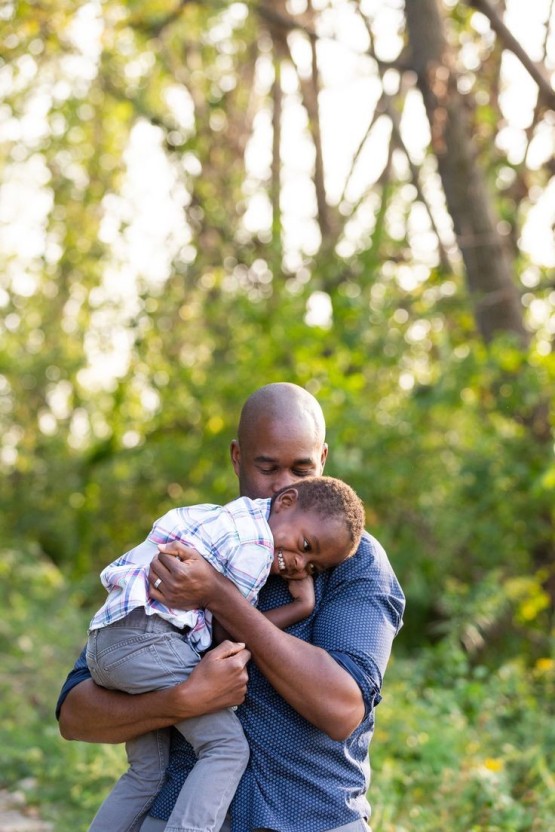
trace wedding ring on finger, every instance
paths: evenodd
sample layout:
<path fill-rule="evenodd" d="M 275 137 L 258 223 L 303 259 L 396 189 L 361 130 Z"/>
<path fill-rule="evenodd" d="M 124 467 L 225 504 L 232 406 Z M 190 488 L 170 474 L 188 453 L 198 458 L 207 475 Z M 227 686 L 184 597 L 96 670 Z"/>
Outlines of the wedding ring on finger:
<path fill-rule="evenodd" d="M 162 579 L 158 577 L 154 583 L 153 585 L 154 589 L 158 589 L 162 583 Z"/>

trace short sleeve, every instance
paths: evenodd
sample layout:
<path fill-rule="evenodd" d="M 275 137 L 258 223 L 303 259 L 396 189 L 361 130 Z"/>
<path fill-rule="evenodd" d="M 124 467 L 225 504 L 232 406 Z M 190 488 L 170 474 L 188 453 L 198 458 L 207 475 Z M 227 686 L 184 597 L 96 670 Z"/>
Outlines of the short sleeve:
<path fill-rule="evenodd" d="M 380 700 L 380 692 L 393 641 L 401 626 L 405 603 L 404 596 L 385 553 L 377 540 L 365 534 L 356 554 L 333 571 L 313 623 L 313 643 L 329 652 L 355 679 L 361 688 L 367 711 Z"/>
<path fill-rule="evenodd" d="M 255 604 L 260 590 L 267 579 L 273 558 L 273 550 L 269 528 L 260 508 L 251 501 L 240 499 L 226 506 L 203 504 L 170 510 L 155 522 L 148 538 L 148 543 L 158 545 L 175 539 L 196 549 L 214 568 L 232 581 L 251 604 Z"/>
<path fill-rule="evenodd" d="M 83 681 L 92 678 L 86 660 L 86 648 L 84 647 L 74 666 L 68 675 L 63 685 L 58 698 L 55 712 L 57 721 L 60 717 L 61 708 L 67 696 L 71 690 Z"/>

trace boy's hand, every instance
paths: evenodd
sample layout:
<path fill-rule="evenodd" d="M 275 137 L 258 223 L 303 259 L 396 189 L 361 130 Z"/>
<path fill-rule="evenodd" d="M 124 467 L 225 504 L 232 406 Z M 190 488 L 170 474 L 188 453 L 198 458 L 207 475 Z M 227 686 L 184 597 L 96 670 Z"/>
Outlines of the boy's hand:
<path fill-rule="evenodd" d="M 299 604 L 305 614 L 304 617 L 308 616 L 314 610 L 315 604 L 315 599 L 314 582 L 312 576 L 308 576 L 299 580 L 292 580 L 288 581 L 288 589 L 295 603 Z"/>

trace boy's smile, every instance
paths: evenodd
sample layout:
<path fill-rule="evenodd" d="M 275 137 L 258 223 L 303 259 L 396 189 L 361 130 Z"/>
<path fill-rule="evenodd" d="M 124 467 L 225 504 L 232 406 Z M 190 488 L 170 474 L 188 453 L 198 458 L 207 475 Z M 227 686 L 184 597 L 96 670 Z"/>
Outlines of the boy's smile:
<path fill-rule="evenodd" d="M 349 556 L 351 548 L 351 541 L 345 525 L 339 518 L 322 516 L 315 510 L 302 510 L 298 505 L 294 487 L 277 496 L 272 508 L 269 523 L 274 539 L 274 558 L 270 572 L 281 576 L 287 580 L 299 580 L 337 566 Z"/>

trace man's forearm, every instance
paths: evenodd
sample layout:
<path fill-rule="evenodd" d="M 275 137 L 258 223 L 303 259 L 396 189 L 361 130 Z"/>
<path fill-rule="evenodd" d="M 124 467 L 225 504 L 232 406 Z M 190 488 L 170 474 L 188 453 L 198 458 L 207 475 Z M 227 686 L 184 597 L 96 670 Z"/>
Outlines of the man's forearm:
<path fill-rule="evenodd" d="M 342 740 L 349 736 L 363 719 L 365 711 L 362 693 L 356 681 L 324 650 L 294 637 L 280 630 L 246 601 L 234 584 L 217 571 L 194 551 L 176 541 L 159 547 L 161 553 L 152 561 L 149 576 L 151 597 L 170 606 L 184 609 L 209 608 L 231 637 L 245 643 L 258 667 L 279 694 L 302 716 L 333 739 Z"/>
<path fill-rule="evenodd" d="M 59 725 L 61 734 L 65 739 L 106 743 L 118 743 L 130 740 L 141 734 L 169 726 L 175 721 L 174 716 L 164 712 L 169 704 L 167 691 L 148 693 L 133 696 L 117 691 L 107 690 L 98 686 L 91 680 L 85 680 L 71 690 L 61 708 Z"/>
<path fill-rule="evenodd" d="M 281 696 L 303 717 L 334 739 L 341 740 L 350 735 L 364 717 L 365 709 L 361 691 L 357 683 L 325 650 L 305 642 L 279 630 L 260 612 L 251 606 L 222 575 L 217 580 L 217 589 L 210 602 L 210 608 L 232 637 L 245 643 L 258 667 Z"/>
<path fill-rule="evenodd" d="M 127 741 L 150 731 L 166 727 L 189 718 L 213 712 L 243 703 L 248 680 L 246 666 L 251 654 L 240 644 L 225 641 L 213 650 L 206 654 L 192 672 L 188 679 L 180 684 L 160 691 L 135 695 L 105 689 L 96 685 L 90 678 L 75 686 L 68 694 L 62 706 L 60 716 L 60 732 L 65 739 L 95 742 L 118 743 Z"/>

